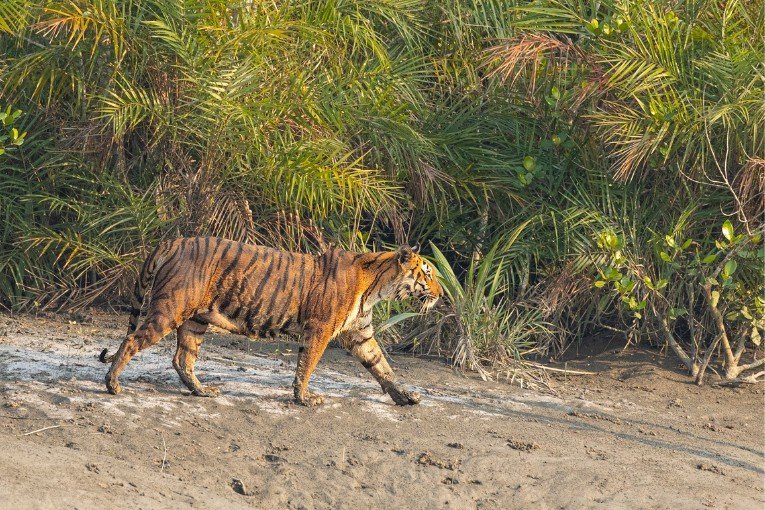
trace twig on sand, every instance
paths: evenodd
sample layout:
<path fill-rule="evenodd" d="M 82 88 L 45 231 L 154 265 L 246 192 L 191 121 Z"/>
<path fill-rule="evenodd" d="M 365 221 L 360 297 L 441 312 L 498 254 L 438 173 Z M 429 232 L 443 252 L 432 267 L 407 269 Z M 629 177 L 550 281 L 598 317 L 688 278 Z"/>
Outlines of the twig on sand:
<path fill-rule="evenodd" d="M 725 380 L 717 382 L 713 385 L 718 386 L 738 386 L 742 384 L 756 384 L 761 382 L 765 382 L 765 378 L 762 377 L 765 376 L 765 371 L 762 371 L 751 375 L 730 380 Z"/>
<path fill-rule="evenodd" d="M 205 359 L 216 361 L 231 365 L 242 365 L 256 367 L 260 367 L 261 365 L 254 363 L 249 363 L 245 361 L 239 360 L 230 359 L 207 355 Z M 262 355 L 258 353 L 250 353 L 250 356 L 266 359 L 271 359 L 266 355 Z"/>
<path fill-rule="evenodd" d="M 586 371 L 555 368 L 541 364 L 530 362 L 526 362 L 525 364 L 545 371 L 549 371 L 554 372 L 563 373 L 567 375 L 597 375 L 597 372 Z"/>
<path fill-rule="evenodd" d="M 50 426 L 42 428 L 32 431 L 22 434 L 22 436 L 26 436 L 41 432 L 47 430 L 52 429 L 59 428 L 63 425 L 52 425 L 54 426 Z"/>
<path fill-rule="evenodd" d="M 163 445 L 164 453 L 161 465 L 161 473 L 163 473 L 166 462 L 167 456 L 167 448 L 164 436 L 164 434 L 162 434 L 162 441 Z"/>

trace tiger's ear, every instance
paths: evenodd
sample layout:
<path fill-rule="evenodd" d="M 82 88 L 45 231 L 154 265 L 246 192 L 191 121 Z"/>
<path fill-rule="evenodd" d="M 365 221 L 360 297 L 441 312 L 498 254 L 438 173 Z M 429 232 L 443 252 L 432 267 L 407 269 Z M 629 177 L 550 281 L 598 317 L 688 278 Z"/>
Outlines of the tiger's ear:
<path fill-rule="evenodd" d="M 420 250 L 420 243 L 416 244 L 411 248 L 414 254 L 419 254 Z"/>
<path fill-rule="evenodd" d="M 407 245 L 402 245 L 396 252 L 395 256 L 397 261 L 401 264 L 406 264 L 410 262 L 414 255 L 412 248 Z"/>

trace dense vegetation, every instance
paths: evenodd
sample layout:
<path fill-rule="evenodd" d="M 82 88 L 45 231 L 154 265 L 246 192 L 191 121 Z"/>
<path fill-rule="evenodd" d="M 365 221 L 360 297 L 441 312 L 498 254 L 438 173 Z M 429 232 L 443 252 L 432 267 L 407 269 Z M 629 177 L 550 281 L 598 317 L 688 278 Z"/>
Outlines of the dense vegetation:
<path fill-rule="evenodd" d="M 360 251 L 419 241 L 438 264 L 452 300 L 437 313 L 406 333 L 388 328 L 406 346 L 448 354 L 456 364 L 480 370 L 532 354 L 553 354 L 601 329 L 623 331 L 627 340 L 671 347 L 699 382 L 711 361 L 728 379 L 763 365 L 751 354 L 760 345 L 763 325 L 763 221 L 765 185 L 762 0 L 565 0 L 509 1 L 359 0 L 264 2 L 209 0 L 5 0 L 0 3 L 0 104 L 5 105 L 0 154 L 0 302 L 7 307 L 34 309 L 79 307 L 107 299 L 119 303 L 148 248 L 165 236 L 208 234 L 315 252 L 332 242 Z"/>

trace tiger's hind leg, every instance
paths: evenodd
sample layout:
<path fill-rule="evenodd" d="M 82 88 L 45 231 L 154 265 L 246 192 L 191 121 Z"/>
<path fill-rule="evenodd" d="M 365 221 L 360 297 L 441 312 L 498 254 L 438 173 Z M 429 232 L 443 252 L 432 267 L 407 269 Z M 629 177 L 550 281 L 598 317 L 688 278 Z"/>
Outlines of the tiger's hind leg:
<path fill-rule="evenodd" d="M 193 317 L 179 326 L 177 330 L 177 349 L 173 361 L 173 365 L 179 375 L 181 380 L 192 393 L 193 395 L 207 397 L 214 397 L 220 394 L 219 388 L 212 386 L 203 386 L 197 378 L 194 371 L 194 366 L 203 340 L 203 336 L 207 328 L 207 323 L 196 317 Z"/>
<path fill-rule="evenodd" d="M 151 346 L 156 344 L 170 332 L 176 325 L 172 319 L 162 314 L 156 313 L 148 315 L 145 321 L 135 333 L 127 336 L 114 356 L 111 366 L 106 376 L 105 380 L 108 392 L 112 394 L 120 393 L 122 390 L 119 380 L 119 376 L 133 356 L 138 352 Z"/>
<path fill-rule="evenodd" d="M 421 398 L 418 392 L 409 392 L 396 383 L 395 375 L 373 335 L 373 331 L 371 325 L 343 337 L 342 343 L 362 364 L 373 376 L 381 386 L 383 392 L 391 396 L 395 403 L 402 406 L 418 404 Z"/>

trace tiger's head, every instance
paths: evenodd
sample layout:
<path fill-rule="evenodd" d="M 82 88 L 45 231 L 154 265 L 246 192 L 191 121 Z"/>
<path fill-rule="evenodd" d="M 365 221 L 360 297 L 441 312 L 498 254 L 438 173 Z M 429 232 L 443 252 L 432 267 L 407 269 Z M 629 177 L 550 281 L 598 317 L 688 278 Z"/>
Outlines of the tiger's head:
<path fill-rule="evenodd" d="M 434 270 L 428 262 L 420 256 L 416 247 L 402 246 L 395 253 L 395 258 L 401 269 L 400 275 L 396 287 L 395 294 L 398 299 L 404 299 L 411 296 L 421 299 L 423 303 L 422 310 L 427 311 L 431 309 L 443 295 L 444 291 L 437 278 Z"/>

